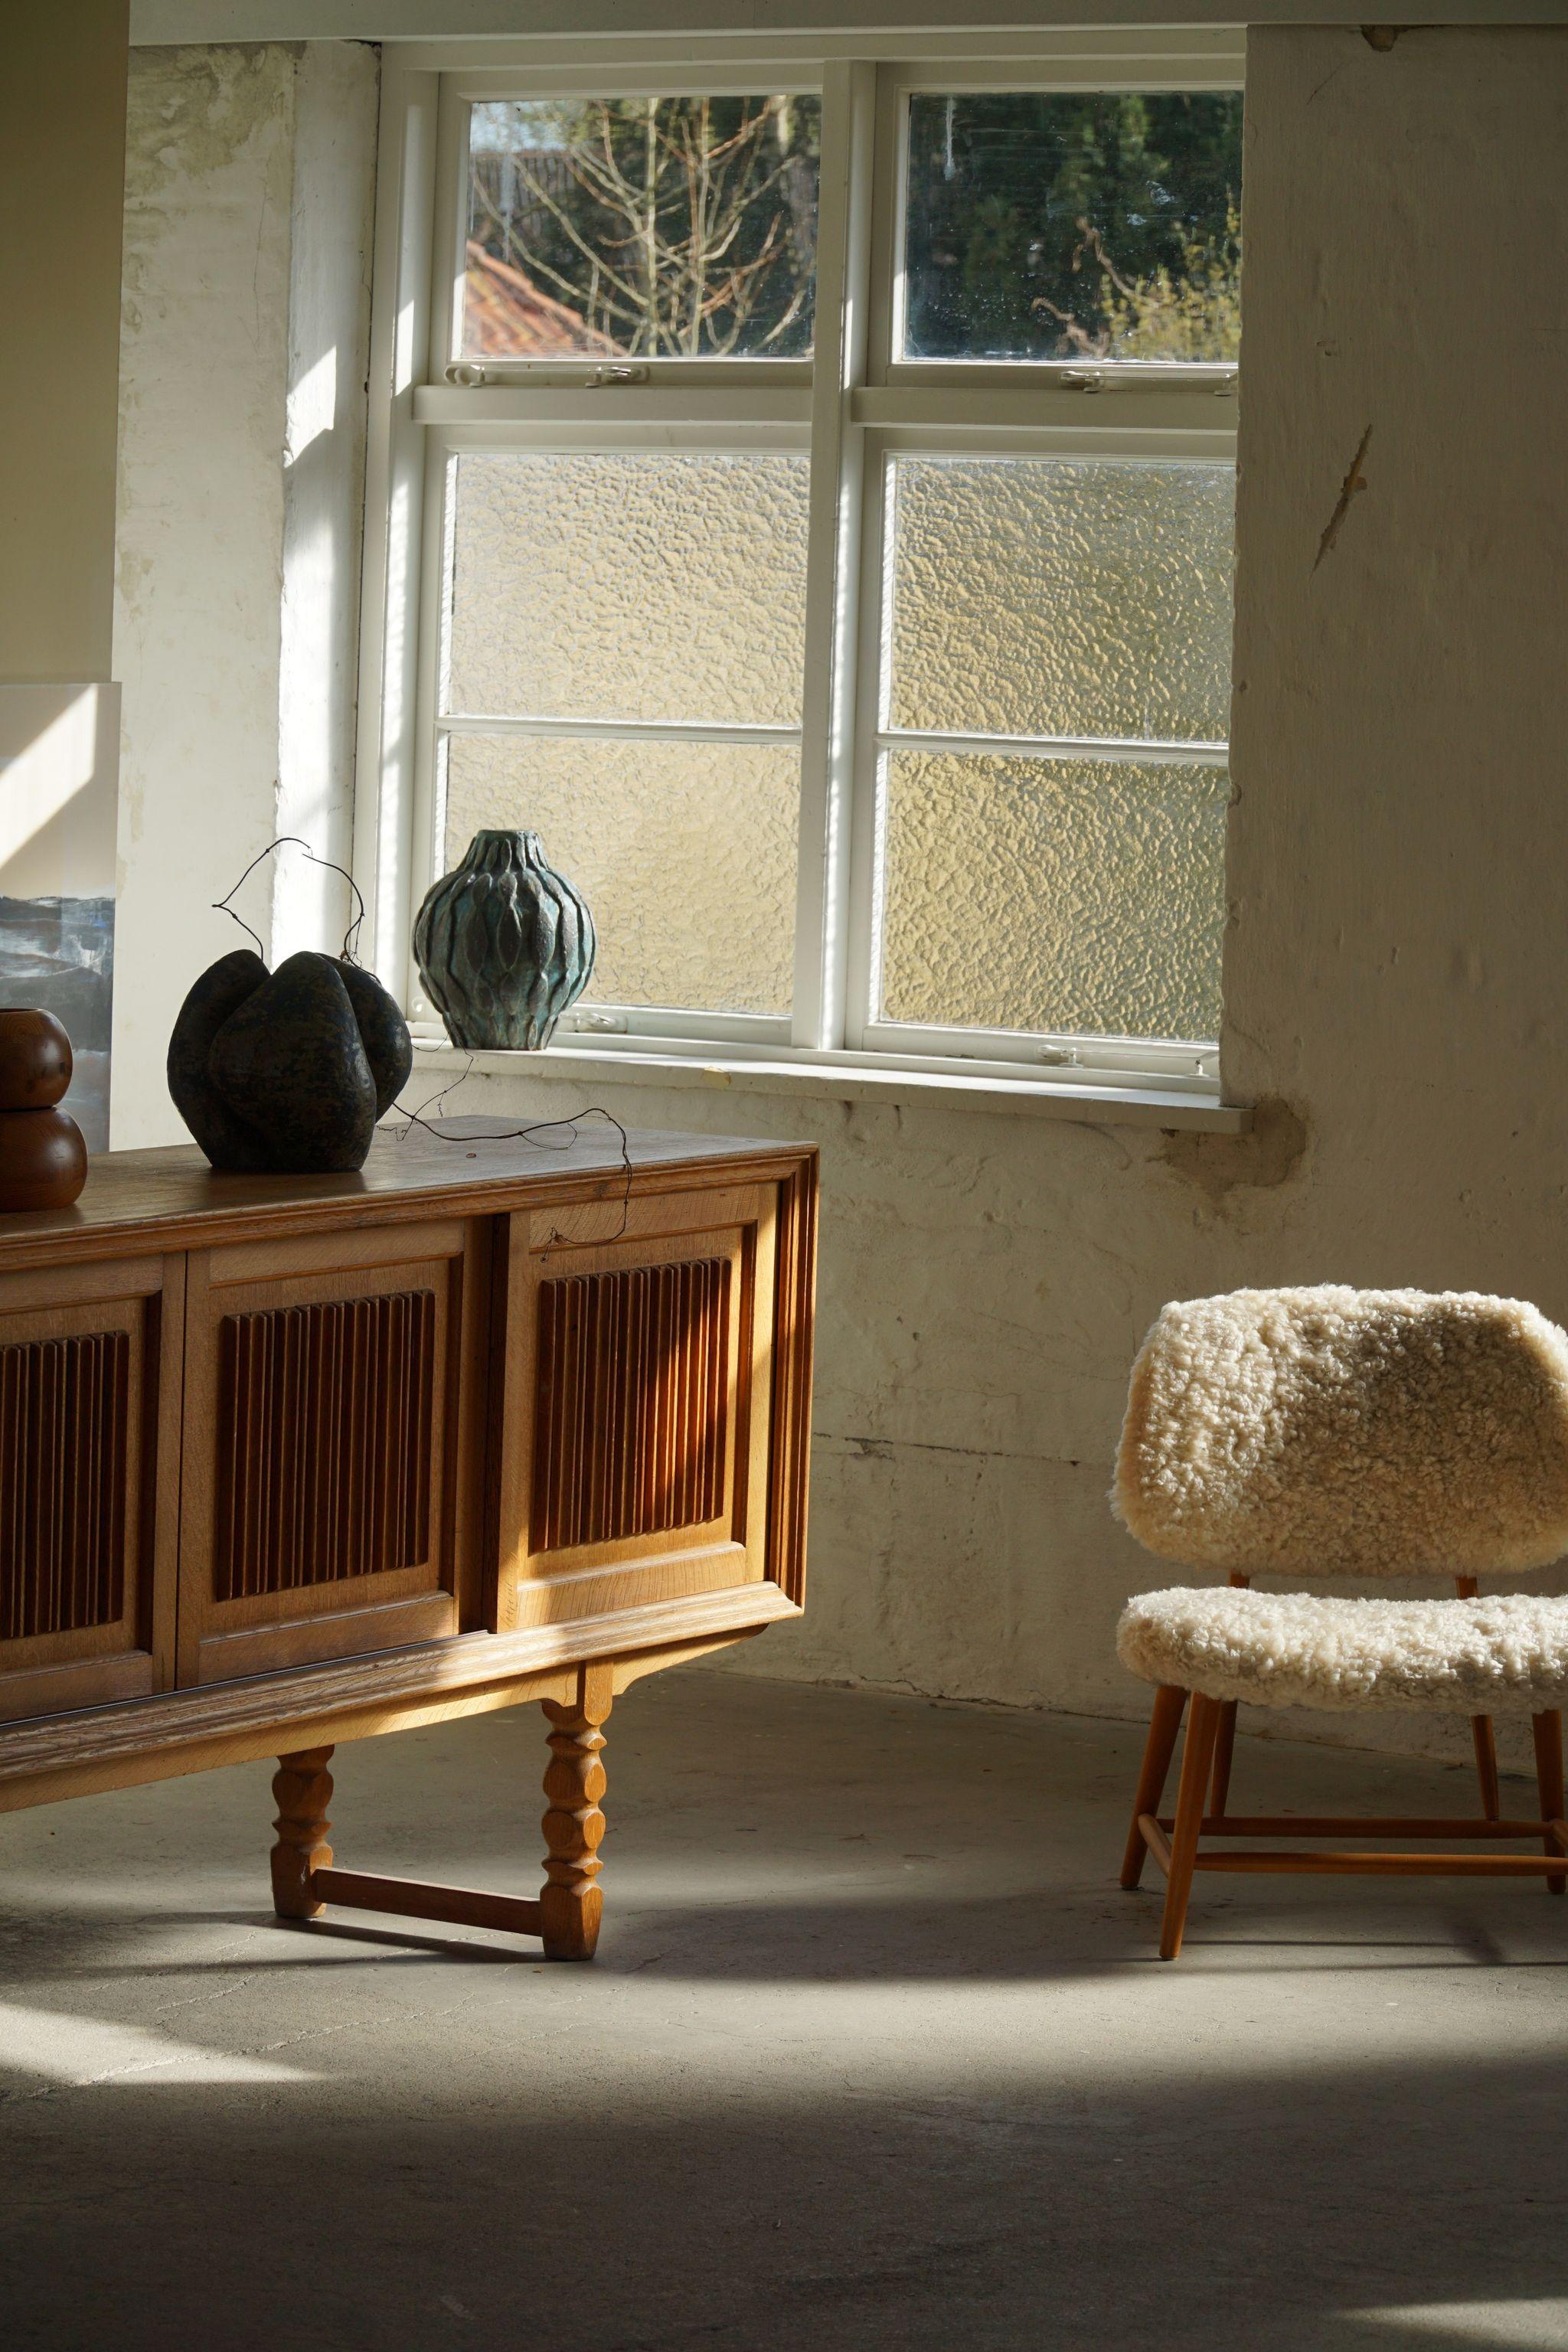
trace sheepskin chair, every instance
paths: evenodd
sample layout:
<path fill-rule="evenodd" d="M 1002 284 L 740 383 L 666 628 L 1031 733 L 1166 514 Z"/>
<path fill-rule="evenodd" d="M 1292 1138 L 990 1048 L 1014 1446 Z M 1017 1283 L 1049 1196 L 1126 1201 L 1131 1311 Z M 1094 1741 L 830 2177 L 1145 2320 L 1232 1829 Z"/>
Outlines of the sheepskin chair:
<path fill-rule="evenodd" d="M 1165 1307 L 1135 1360 L 1111 1498 L 1116 1516 L 1151 1551 L 1186 1569 L 1226 1572 L 1227 1587 L 1163 1589 L 1132 1599 L 1118 1628 L 1120 1659 L 1157 1690 L 1121 1879 L 1134 1888 L 1151 1850 L 1167 1875 L 1162 1958 L 1177 1956 L 1194 1869 L 1379 1869 L 1436 1874 L 1542 1873 L 1553 1894 L 1568 1885 L 1560 1711 L 1568 1696 L 1568 1601 L 1524 1593 L 1479 1598 L 1476 1578 L 1545 1568 L 1568 1550 L 1568 1338 L 1529 1304 L 1473 1294 L 1322 1287 L 1246 1291 Z M 1237 1702 L 1271 1706 L 1448 1710 L 1471 1717 L 1484 1816 L 1468 1822 L 1247 1817 L 1226 1813 Z M 1198 1851 L 1204 1831 L 1219 1835 L 1540 1838 L 1544 1854 L 1408 1853 Z M 1508 1822 L 1500 1814 L 1492 1717 L 1528 1712 L 1534 1729 L 1541 1819 Z M 1251 1591 L 1252 1576 L 1394 1578 L 1453 1575 L 1458 1600 L 1369 1600 Z M 1187 1697 L 1192 1698 L 1174 1819 L 1158 1813 Z"/>

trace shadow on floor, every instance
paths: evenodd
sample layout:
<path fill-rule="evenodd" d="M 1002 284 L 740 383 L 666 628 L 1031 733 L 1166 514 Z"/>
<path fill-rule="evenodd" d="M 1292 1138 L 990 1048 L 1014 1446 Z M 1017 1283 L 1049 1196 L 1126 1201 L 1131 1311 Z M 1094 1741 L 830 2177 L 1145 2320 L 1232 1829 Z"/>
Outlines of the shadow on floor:
<path fill-rule="evenodd" d="M 711 1678 L 669 1676 L 629 1717 L 613 1776 L 605 1940 L 596 1967 L 544 1966 L 534 1947 L 352 1917 L 283 1927 L 263 1911 L 265 1774 L 247 1769 L 0 1822 L 11 1891 L 0 1925 L 0 2255 L 6 2352 L 261 2352 L 282 2344 L 342 2352 L 1424 2352 L 1568 2345 L 1561 2122 L 1568 2087 L 1558 1975 L 1568 1959 L 1568 1907 L 1528 1888 L 1266 1881 L 1205 1900 L 1176 1967 L 1153 1958 L 1159 1899 L 1114 1887 L 1132 1732 Z M 533 1891 L 532 1727 L 489 1717 L 353 1752 L 339 1788 L 344 1861 Z M 1378 1763 L 1384 1795 L 1442 1811 L 1451 1784 L 1429 1768 Z M 1298 1756 L 1281 1763 L 1332 1808 L 1365 1760 Z"/>

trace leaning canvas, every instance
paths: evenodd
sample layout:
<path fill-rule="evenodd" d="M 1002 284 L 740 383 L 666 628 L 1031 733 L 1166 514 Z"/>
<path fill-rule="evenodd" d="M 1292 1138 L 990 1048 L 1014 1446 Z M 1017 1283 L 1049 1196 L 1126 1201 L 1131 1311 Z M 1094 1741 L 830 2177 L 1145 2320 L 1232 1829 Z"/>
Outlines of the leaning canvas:
<path fill-rule="evenodd" d="M 75 1074 L 66 1104 L 82 1129 L 89 1152 L 108 1149 L 116 856 L 119 688 L 101 684 L 0 685 L 0 1006 L 39 1005 L 58 1015 L 71 1036 Z"/>

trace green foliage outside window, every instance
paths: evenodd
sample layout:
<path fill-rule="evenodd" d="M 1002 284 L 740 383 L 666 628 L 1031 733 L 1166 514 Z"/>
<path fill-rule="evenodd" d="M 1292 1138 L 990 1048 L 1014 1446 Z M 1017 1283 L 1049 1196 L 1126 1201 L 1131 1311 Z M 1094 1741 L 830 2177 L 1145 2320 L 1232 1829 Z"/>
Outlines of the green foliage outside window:
<path fill-rule="evenodd" d="M 1239 342 L 1239 226 L 1241 100 L 1238 94 L 1005 93 L 949 96 L 917 94 L 910 103 L 904 356 L 930 358 L 1234 360 Z"/>
<path fill-rule="evenodd" d="M 1241 99 L 1238 93 L 1004 92 L 910 98 L 904 246 L 904 358 L 976 360 L 1234 360 L 1239 345 Z M 510 296 L 525 306 L 531 288 L 545 300 L 516 314 L 517 350 L 530 354 L 589 349 L 632 357 L 802 357 L 813 348 L 820 100 L 803 95 L 537 100 L 474 107 L 468 232 L 475 247 L 521 278 Z"/>

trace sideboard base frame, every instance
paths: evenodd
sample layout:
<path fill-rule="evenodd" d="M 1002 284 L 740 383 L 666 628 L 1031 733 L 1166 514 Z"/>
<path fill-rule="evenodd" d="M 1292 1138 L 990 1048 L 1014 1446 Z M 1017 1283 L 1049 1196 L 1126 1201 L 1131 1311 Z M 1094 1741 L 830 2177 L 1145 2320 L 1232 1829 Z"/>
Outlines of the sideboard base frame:
<path fill-rule="evenodd" d="M 577 1670 L 568 1697 L 544 1700 L 552 1759 L 543 1781 L 549 1806 L 542 1822 L 547 1853 L 545 1886 L 536 1901 L 338 1869 L 328 1840 L 331 1745 L 282 1755 L 272 1789 L 279 1807 L 271 1868 L 275 1911 L 285 1920 L 319 1917 L 328 1905 L 541 1937 L 547 1959 L 581 1960 L 594 1958 L 602 1916 L 598 1851 L 605 1825 L 599 1801 L 606 1788 L 601 1726 L 610 1716 L 616 1687 L 615 1666 L 602 1662 Z"/>
<path fill-rule="evenodd" d="M 763 1620 L 705 1637 L 602 1657 L 571 1669 L 479 1682 L 468 1690 L 349 1709 L 311 1719 L 315 1746 L 278 1753 L 283 1694 L 270 1677 L 268 1724 L 239 1722 L 246 1689 L 219 1694 L 235 1722 L 177 1750 L 115 1752 L 124 1724 L 65 1717 L 0 1734 L 0 1812 L 276 1755 L 277 1840 L 270 1857 L 274 1910 L 280 1919 L 319 1918 L 328 1905 L 542 1938 L 547 1959 L 593 1959 L 603 1914 L 598 1849 L 606 1824 L 598 1801 L 605 1792 L 602 1731 L 615 1699 L 643 1677 L 749 1639 L 801 1611 L 781 1594 Z M 546 1884 L 535 1900 L 337 1868 L 327 1837 L 333 1780 L 327 1768 L 339 1743 L 530 1702 L 540 1702 L 552 1727 L 545 1784 Z M 53 1729 L 56 1744 L 96 1740 L 104 1752 L 65 1764 L 40 1761 L 37 1733 Z M 94 1710 L 99 1718 L 145 1716 L 158 1702 L 141 1701 L 129 1707 Z M 32 1736 L 32 1769 L 15 1756 L 24 1732 Z M 358 1661 L 384 1676 L 388 1660 Z M 763 1596 L 752 1586 L 744 1596 L 753 1612 Z M 310 1696 L 296 1693 L 295 1706 L 309 1709 Z"/>
<path fill-rule="evenodd" d="M 192 1693 L 179 1693 L 0 1727 L 0 1813 L 303 1749 L 327 1747 L 533 1701 L 570 1704 L 582 1664 L 608 1664 L 616 1696 L 644 1675 L 700 1656 L 803 1613 L 775 1585 L 755 1584 L 613 1614 L 567 1628 L 535 1627 L 517 1635 L 475 1635 Z"/>

